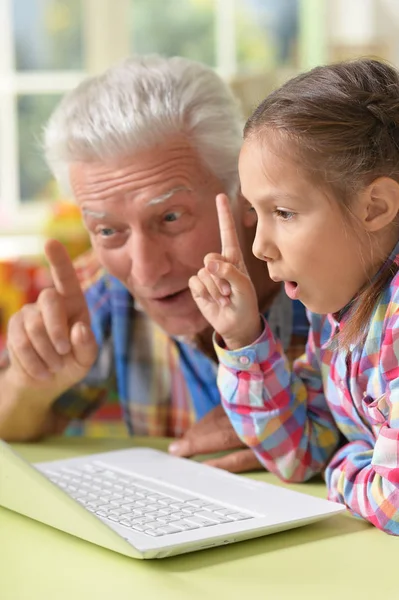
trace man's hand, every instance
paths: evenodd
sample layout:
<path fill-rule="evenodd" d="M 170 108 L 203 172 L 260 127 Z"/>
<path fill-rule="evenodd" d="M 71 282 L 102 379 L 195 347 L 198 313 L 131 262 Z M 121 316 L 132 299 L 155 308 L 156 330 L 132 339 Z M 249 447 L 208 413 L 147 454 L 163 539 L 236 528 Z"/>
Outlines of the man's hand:
<path fill-rule="evenodd" d="M 182 438 L 173 442 L 169 447 L 169 452 L 177 456 L 185 457 L 189 457 L 200 454 L 210 454 L 225 451 L 236 450 L 224 456 L 206 461 L 207 464 L 232 472 L 238 473 L 262 469 L 263 467 L 251 450 L 246 448 L 236 434 L 222 406 L 218 406 L 212 410 L 202 419 L 196 423 L 186 432 Z"/>
<path fill-rule="evenodd" d="M 90 318 L 87 305 L 72 263 L 64 247 L 59 242 L 52 240 L 47 243 L 45 250 L 49 263 L 54 286 L 41 292 L 36 303 L 26 305 L 9 320 L 7 346 L 11 365 L 7 368 L 6 377 L 13 389 L 30 392 L 31 396 L 41 397 L 43 403 L 48 405 L 58 396 L 83 378 L 92 366 L 97 356 L 97 345 L 90 327 Z"/>
<path fill-rule="evenodd" d="M 211 253 L 207 255 L 204 260 L 205 267 L 200 270 L 197 275 L 190 278 L 189 285 L 193 297 L 203 315 L 213 328 L 223 339 L 228 349 L 233 350 L 252 344 L 261 335 L 261 323 L 256 292 L 247 272 L 235 227 L 234 221 L 227 195 L 219 194 L 216 199 L 222 248 L 222 254 Z"/>

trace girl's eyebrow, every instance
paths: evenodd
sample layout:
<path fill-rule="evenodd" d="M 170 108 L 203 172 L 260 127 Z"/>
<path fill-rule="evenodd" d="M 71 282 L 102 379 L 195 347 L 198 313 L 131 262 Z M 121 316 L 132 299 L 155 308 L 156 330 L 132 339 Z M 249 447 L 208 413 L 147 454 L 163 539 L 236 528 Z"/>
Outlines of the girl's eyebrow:
<path fill-rule="evenodd" d="M 290 201 L 297 201 L 301 200 L 301 197 L 296 195 L 291 194 L 279 193 L 272 193 L 274 192 L 263 195 L 261 195 L 258 199 L 258 201 L 264 201 L 270 203 L 276 203 Z"/>

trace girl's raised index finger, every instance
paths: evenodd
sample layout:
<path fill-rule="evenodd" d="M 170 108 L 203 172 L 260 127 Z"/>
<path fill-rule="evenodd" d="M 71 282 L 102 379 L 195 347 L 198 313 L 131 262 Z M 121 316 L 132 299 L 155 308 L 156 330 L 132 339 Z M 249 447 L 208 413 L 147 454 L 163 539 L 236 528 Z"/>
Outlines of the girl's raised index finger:
<path fill-rule="evenodd" d="M 216 202 L 222 248 L 221 252 L 224 257 L 234 264 L 239 263 L 242 259 L 242 254 L 235 224 L 228 197 L 224 194 L 218 194 L 216 198 Z"/>

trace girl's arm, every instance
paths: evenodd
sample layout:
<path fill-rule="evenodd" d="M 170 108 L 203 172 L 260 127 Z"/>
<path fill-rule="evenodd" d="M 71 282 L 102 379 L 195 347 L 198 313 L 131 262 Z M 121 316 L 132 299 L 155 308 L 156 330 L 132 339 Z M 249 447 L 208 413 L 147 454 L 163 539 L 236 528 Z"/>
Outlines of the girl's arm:
<path fill-rule="evenodd" d="M 204 260 L 205 267 L 189 282 L 192 294 L 200 310 L 222 340 L 226 350 L 216 347 L 220 362 L 219 385 L 225 409 L 239 437 L 253 450 L 264 465 L 284 479 L 292 481 L 303 481 L 322 470 L 338 445 L 340 436 L 323 394 L 320 366 L 315 354 L 314 333 L 311 328 L 305 359 L 296 362 L 293 374 L 279 343 L 274 339 L 268 326 L 260 317 L 256 293 L 245 266 L 233 218 L 227 197 L 221 194 L 216 199 L 221 238 L 222 254 L 207 255 Z"/>
<path fill-rule="evenodd" d="M 391 534 L 399 535 L 399 318 L 395 310 L 393 315 L 388 318 L 380 348 L 379 370 L 386 383 L 385 394 L 377 398 L 364 399 L 369 421 L 377 438 L 373 446 L 366 442 L 354 442 L 346 444 L 334 455 L 326 470 L 326 478 L 330 499 L 343 503 L 355 514 L 369 521 L 377 527 Z"/>
<path fill-rule="evenodd" d="M 224 407 L 238 435 L 256 454 L 267 469 L 287 481 L 304 481 L 323 470 L 339 444 L 340 434 L 324 397 L 320 367 L 315 350 L 314 337 L 320 333 L 314 329 L 322 319 L 314 318 L 310 330 L 305 355 L 296 361 L 292 371 L 279 342 L 275 340 L 266 322 L 262 334 L 254 344 L 234 351 L 228 351 L 215 344 L 220 364 L 218 381 Z"/>

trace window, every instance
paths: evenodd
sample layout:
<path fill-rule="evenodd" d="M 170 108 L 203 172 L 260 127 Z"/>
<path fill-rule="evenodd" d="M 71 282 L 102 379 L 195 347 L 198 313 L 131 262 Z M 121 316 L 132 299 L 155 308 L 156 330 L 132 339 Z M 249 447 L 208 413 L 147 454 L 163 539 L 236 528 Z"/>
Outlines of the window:
<path fill-rule="evenodd" d="M 26 228 L 31 220 L 40 222 L 43 204 L 56 196 L 56 187 L 44 162 L 40 145 L 43 125 L 64 92 L 75 86 L 83 78 L 83 20 L 81 0 L 3 0 L 0 4 L 0 198 L 0 229 Z"/>
<path fill-rule="evenodd" d="M 63 94 L 77 85 L 86 75 L 100 72 L 117 60 L 129 54 L 158 52 L 169 56 L 179 54 L 209 64 L 230 81 L 244 77 L 241 91 L 250 87 L 245 77 L 288 66 L 295 69 L 298 65 L 299 8 L 306 5 L 315 15 L 314 6 L 324 4 L 321 0 L 0 0 L 0 232 L 21 231 L 35 232 L 39 229 L 51 201 L 60 194 L 46 167 L 40 146 L 44 124 Z"/>
<path fill-rule="evenodd" d="M 299 23 L 299 4 L 298 0 L 241 0 L 236 0 L 235 24 L 237 45 L 237 63 L 239 72 L 259 72 L 284 67 L 297 67 L 298 57 L 297 47 Z"/>
<path fill-rule="evenodd" d="M 206 63 L 212 66 L 216 65 L 215 48 L 215 4 L 213 0 L 131 0 L 130 9 L 130 31 L 132 52 L 140 54 L 157 53 L 169 56 L 179 55 Z"/>
<path fill-rule="evenodd" d="M 223 75 L 230 76 L 237 73 L 263 70 L 289 64 L 295 65 L 297 58 L 297 46 L 300 0 L 130 0 L 130 15 L 129 19 L 131 50 L 137 53 L 158 52 L 167 56 L 180 55 L 204 62 L 218 69 Z"/>

